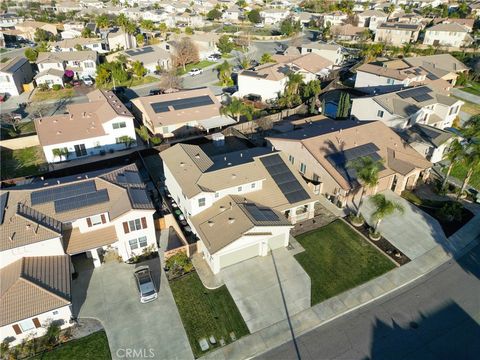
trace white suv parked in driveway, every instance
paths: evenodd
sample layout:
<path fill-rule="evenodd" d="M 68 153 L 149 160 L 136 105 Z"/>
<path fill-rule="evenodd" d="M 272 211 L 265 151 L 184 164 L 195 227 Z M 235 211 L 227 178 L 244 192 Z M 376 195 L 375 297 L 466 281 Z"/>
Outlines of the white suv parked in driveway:
<path fill-rule="evenodd" d="M 140 303 L 146 303 L 157 299 L 157 292 L 151 274 L 151 272 L 148 266 L 143 266 L 137 269 L 136 268 L 134 275 L 137 283 L 137 287 L 139 291 L 140 295 Z"/>
<path fill-rule="evenodd" d="M 188 74 L 191 76 L 199 75 L 199 74 L 203 73 L 203 70 L 202 69 L 194 68 L 190 70 Z"/>

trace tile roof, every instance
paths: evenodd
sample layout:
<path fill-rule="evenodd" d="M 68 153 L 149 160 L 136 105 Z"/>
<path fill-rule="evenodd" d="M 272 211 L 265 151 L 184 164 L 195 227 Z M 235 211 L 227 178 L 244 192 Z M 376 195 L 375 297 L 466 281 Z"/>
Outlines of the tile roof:
<path fill-rule="evenodd" d="M 424 56 L 412 57 L 407 57 L 402 60 L 412 66 L 420 66 L 425 67 L 425 65 L 430 65 L 431 68 L 437 68 L 447 72 L 455 72 L 468 70 L 469 68 L 450 54 L 439 54 L 435 55 Z M 427 68 L 427 70 L 431 70 Z"/>
<path fill-rule="evenodd" d="M 71 291 L 71 272 L 70 257 L 66 255 L 59 256 L 25 257 L 5 267 L 0 270 L 0 326 L 4 326 L 49 311 L 65 306 L 70 305 Z"/>
<path fill-rule="evenodd" d="M 377 30 L 381 29 L 390 30 L 395 30 L 414 31 L 419 31 L 422 27 L 418 24 L 395 23 L 391 22 L 381 23 L 377 28 Z"/>
<path fill-rule="evenodd" d="M 108 245 L 115 243 L 118 239 L 117 238 L 115 227 L 114 225 L 106 227 L 97 230 L 84 233 L 81 233 L 78 228 L 71 230 L 67 230 L 64 235 L 64 239 L 66 246 L 66 252 L 71 255 L 80 253 L 96 248 L 103 246 Z"/>
<path fill-rule="evenodd" d="M 453 23 L 446 23 L 438 24 L 426 29 L 426 32 L 434 31 L 449 32 L 455 32 L 468 33 L 469 31 L 466 27 L 462 25 L 455 22 L 451 22 Z"/>
<path fill-rule="evenodd" d="M 35 75 L 34 79 L 38 79 L 44 76 L 51 75 L 62 78 L 63 80 L 64 71 L 53 68 L 49 68 L 49 69 L 42 71 Z"/>
<path fill-rule="evenodd" d="M 40 52 L 36 61 L 37 64 L 44 63 L 56 63 L 66 61 L 81 61 L 90 60 L 96 62 L 98 57 L 97 52 L 90 50 L 82 50 L 84 51 L 61 52 Z"/>
<path fill-rule="evenodd" d="M 67 39 L 63 39 L 59 41 L 54 42 L 50 44 L 54 49 L 54 47 L 63 48 L 73 48 L 77 45 L 79 45 L 84 46 L 93 44 L 102 43 L 102 39 L 98 38 L 87 38 L 77 37 L 79 38 Z"/>
<path fill-rule="evenodd" d="M 407 129 L 400 134 L 408 143 L 417 142 L 423 143 L 437 147 L 441 146 L 443 144 L 452 138 L 454 135 L 450 132 L 434 127 L 426 125 L 420 124 L 415 124 L 415 125 Z"/>
<path fill-rule="evenodd" d="M 423 69 L 418 67 L 414 67 L 406 69 L 394 69 L 387 67 L 382 66 L 368 63 L 363 64 L 356 69 L 356 71 L 360 71 L 381 76 L 383 76 L 399 80 L 411 79 L 422 75 L 426 75 L 428 73 Z"/>

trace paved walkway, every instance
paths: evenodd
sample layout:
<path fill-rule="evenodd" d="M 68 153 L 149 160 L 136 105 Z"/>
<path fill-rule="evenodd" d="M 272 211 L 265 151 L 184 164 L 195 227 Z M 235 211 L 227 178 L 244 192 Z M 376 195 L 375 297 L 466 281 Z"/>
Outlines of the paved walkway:
<path fill-rule="evenodd" d="M 408 263 L 366 283 L 314 306 L 291 317 L 289 322 L 285 320 L 279 322 L 258 332 L 242 338 L 235 342 L 206 355 L 203 359 L 227 360 L 244 359 L 259 355 L 269 350 L 284 344 L 292 339 L 292 332 L 297 337 L 348 313 L 387 295 L 419 279 L 453 258 L 458 258 L 479 244 L 480 238 L 480 214 L 449 238 L 449 248 L 443 248 L 440 244 Z"/>
<path fill-rule="evenodd" d="M 451 90 L 451 93 L 455 96 L 465 100 L 471 102 L 475 104 L 480 104 L 480 96 L 475 95 L 461 90 L 456 88 L 455 88 Z"/>
<path fill-rule="evenodd" d="M 437 245 L 447 244 L 447 239 L 438 221 L 392 191 L 389 190 L 382 192 L 386 198 L 400 204 L 404 207 L 404 215 L 397 212 L 383 219 L 379 226 L 378 230 L 388 241 L 411 259 L 417 258 Z M 373 204 L 367 198 L 362 202 L 361 213 L 369 224 L 373 226 L 375 222 L 371 217 L 375 209 Z"/>

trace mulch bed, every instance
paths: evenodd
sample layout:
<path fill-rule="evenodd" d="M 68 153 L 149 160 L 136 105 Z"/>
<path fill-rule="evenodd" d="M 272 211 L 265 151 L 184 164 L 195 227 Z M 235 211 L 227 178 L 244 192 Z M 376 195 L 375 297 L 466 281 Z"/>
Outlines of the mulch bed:
<path fill-rule="evenodd" d="M 358 227 L 354 226 L 350 221 L 350 223 L 353 227 L 359 231 L 372 243 L 376 246 L 389 257 L 401 266 L 411 261 L 408 257 L 399 250 L 383 237 L 381 236 L 379 240 L 371 240 L 369 236 L 369 227 L 365 222 L 362 226 Z"/>
<path fill-rule="evenodd" d="M 450 237 L 452 235 L 461 228 L 473 218 L 474 214 L 463 206 L 462 210 L 461 221 L 456 221 L 448 222 L 443 220 L 439 218 L 437 212 L 439 208 L 423 206 L 419 206 L 419 208 L 434 218 L 438 220 L 444 232 L 446 237 Z"/>

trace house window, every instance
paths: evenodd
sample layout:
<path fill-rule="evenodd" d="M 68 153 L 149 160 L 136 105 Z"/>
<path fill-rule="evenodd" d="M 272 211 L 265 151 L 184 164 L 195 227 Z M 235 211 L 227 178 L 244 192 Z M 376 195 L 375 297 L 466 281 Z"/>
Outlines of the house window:
<path fill-rule="evenodd" d="M 31 319 L 27 319 L 19 323 L 20 329 L 21 327 L 22 332 L 25 332 L 35 328 L 35 325 Z"/>
<path fill-rule="evenodd" d="M 95 216 L 91 216 L 90 219 L 92 226 L 93 226 L 97 225 L 102 224 L 102 219 L 101 215 L 93 215 Z"/>
<path fill-rule="evenodd" d="M 129 240 L 129 245 L 131 250 L 134 250 L 138 248 L 138 244 L 137 239 L 132 239 L 134 240 Z"/>
<path fill-rule="evenodd" d="M 138 238 L 139 245 L 140 247 L 144 247 L 147 246 L 147 237 L 145 236 L 143 236 Z"/>
<path fill-rule="evenodd" d="M 91 62 L 84 62 L 84 68 L 93 68 L 94 66 L 95 65 Z"/>
<path fill-rule="evenodd" d="M 125 128 L 126 127 L 126 123 L 124 122 L 116 122 L 118 123 L 113 123 L 113 129 Z"/>
<path fill-rule="evenodd" d="M 134 220 L 130 220 L 129 223 L 130 231 L 134 231 L 142 229 L 141 228 L 141 224 L 140 219 L 136 219 Z"/>
<path fill-rule="evenodd" d="M 219 194 L 217 191 L 214 196 L 216 198 L 220 197 L 219 196 Z"/>
<path fill-rule="evenodd" d="M 199 198 L 198 201 L 198 206 L 201 207 L 205 206 L 205 198 Z"/>
<path fill-rule="evenodd" d="M 124 233 L 127 234 L 127 233 L 147 228 L 147 222 L 145 217 L 144 217 L 137 219 L 124 222 L 123 223 Z"/>
<path fill-rule="evenodd" d="M 377 111 L 377 116 L 381 118 L 383 117 L 384 113 L 384 111 L 380 110 Z"/>
<path fill-rule="evenodd" d="M 388 78 L 387 80 L 387 84 L 392 85 L 394 84 L 394 79 L 392 79 Z"/>
<path fill-rule="evenodd" d="M 242 187 L 243 186 L 239 186 L 237 189 L 239 193 L 240 192 L 243 190 Z"/>
<path fill-rule="evenodd" d="M 131 250 L 133 250 L 147 246 L 147 237 L 145 236 L 143 236 L 136 239 L 129 240 L 129 245 Z"/>
<path fill-rule="evenodd" d="M 290 160 L 291 164 L 294 164 L 295 160 L 295 158 L 291 155 L 289 155 L 289 162 Z"/>
<path fill-rule="evenodd" d="M 312 180 L 316 182 L 320 181 L 319 180 L 319 176 L 317 174 L 313 173 Z"/>
<path fill-rule="evenodd" d="M 54 315 L 58 315 L 59 312 L 56 310 L 51 313 Z"/>
<path fill-rule="evenodd" d="M 87 154 L 87 152 L 84 144 L 80 144 L 78 145 L 74 145 L 75 151 L 77 157 L 86 156 Z"/>
<path fill-rule="evenodd" d="M 251 186 L 252 190 L 253 189 L 256 187 L 256 183 L 252 183 Z"/>
<path fill-rule="evenodd" d="M 300 166 L 300 172 L 303 174 L 305 174 L 306 170 L 306 165 L 303 163 L 301 163 Z"/>
<path fill-rule="evenodd" d="M 169 133 L 169 129 L 168 126 L 164 126 L 162 132 L 163 130 L 163 134 L 165 134 Z"/>

